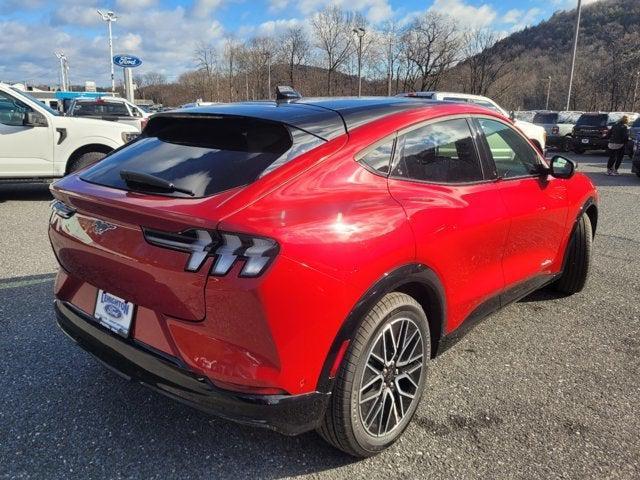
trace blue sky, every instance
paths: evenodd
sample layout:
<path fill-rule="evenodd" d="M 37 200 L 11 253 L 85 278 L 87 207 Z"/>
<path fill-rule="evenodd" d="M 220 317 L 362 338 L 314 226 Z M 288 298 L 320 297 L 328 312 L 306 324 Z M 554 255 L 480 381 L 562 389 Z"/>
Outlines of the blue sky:
<path fill-rule="evenodd" d="M 309 26 L 308 18 L 330 2 L 361 12 L 374 27 L 391 18 L 401 22 L 421 12 L 432 10 L 451 15 L 461 26 L 492 29 L 505 34 L 537 23 L 549 17 L 554 11 L 575 7 L 576 0 L 281 0 L 48 0 L 0 0 L 0 81 L 39 83 L 56 83 L 58 74 L 54 50 L 63 50 L 69 59 L 71 81 L 78 84 L 90 79 L 101 85 L 108 84 L 108 50 L 105 25 L 96 12 L 96 8 L 113 9 L 120 17 L 114 25 L 114 52 L 140 55 L 144 63 L 137 72 L 160 71 L 173 80 L 182 72 L 193 67 L 193 52 L 197 43 L 202 41 L 217 45 L 229 34 L 241 39 L 256 35 L 277 33 L 292 25 Z"/>

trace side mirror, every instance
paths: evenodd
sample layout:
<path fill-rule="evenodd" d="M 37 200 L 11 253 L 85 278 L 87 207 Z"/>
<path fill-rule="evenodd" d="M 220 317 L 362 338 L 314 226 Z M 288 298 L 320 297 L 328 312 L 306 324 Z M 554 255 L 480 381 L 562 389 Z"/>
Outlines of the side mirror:
<path fill-rule="evenodd" d="M 559 155 L 555 155 L 551 160 L 550 165 L 550 174 L 554 177 L 562 179 L 567 179 L 571 178 L 574 174 L 576 169 L 576 163 L 572 160 Z"/>
<path fill-rule="evenodd" d="M 41 113 L 33 111 L 29 111 L 24 113 L 23 126 L 36 127 L 44 127 L 48 126 L 46 119 Z"/>

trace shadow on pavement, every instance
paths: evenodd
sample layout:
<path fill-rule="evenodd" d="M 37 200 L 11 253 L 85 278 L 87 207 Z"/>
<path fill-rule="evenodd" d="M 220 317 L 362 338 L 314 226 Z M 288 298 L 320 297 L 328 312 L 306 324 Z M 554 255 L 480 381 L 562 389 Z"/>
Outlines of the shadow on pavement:
<path fill-rule="evenodd" d="M 13 200 L 28 201 L 40 201 L 53 199 L 49 191 L 49 183 L 17 183 L 15 184 L 0 184 L 0 203 Z"/>
<path fill-rule="evenodd" d="M 52 307 L 53 274 L 3 279 L 0 283 L 0 316 L 3 333 L 0 337 L 0 350 L 3 356 L 0 372 L 0 469 L 9 478 L 23 477 L 44 478 L 255 478 L 274 479 L 328 470 L 356 461 L 324 443 L 314 432 L 295 437 L 286 437 L 269 431 L 242 426 L 207 415 L 161 396 L 139 385 L 128 382 L 103 367 L 88 354 L 76 346 L 57 328 Z"/>

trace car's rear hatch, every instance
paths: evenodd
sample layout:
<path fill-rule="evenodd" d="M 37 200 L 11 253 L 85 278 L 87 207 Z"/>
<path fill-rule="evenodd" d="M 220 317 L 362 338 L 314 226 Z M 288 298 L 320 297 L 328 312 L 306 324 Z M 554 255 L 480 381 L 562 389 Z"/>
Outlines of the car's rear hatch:
<path fill-rule="evenodd" d="M 50 227 L 50 239 L 60 265 L 81 286 L 86 284 L 159 313 L 186 320 L 201 320 L 205 313 L 204 292 L 213 258 L 207 257 L 194 270 L 188 263 L 193 252 L 177 247 L 161 246 L 152 240 L 149 232 L 176 234 L 188 232 L 178 238 L 169 238 L 169 242 L 189 243 L 193 237 L 201 249 L 214 248 L 218 239 L 216 228 L 219 221 L 239 206 L 230 200 L 257 184 L 264 175 L 324 142 L 317 137 L 283 124 L 248 118 L 223 118 L 175 119 L 164 117 L 160 121 L 152 119 L 143 137 L 84 171 L 56 182 L 51 188 L 56 201 Z M 122 171 L 136 173 L 132 182 Z M 202 237 L 202 232 L 209 233 L 209 238 Z"/>

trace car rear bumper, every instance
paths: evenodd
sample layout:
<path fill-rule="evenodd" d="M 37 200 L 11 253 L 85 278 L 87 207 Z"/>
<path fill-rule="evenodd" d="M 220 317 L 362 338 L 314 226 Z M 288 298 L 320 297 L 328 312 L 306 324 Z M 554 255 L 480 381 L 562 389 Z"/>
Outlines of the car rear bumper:
<path fill-rule="evenodd" d="M 585 149 L 600 149 L 607 150 L 609 141 L 608 138 L 582 137 L 579 136 L 574 138 L 573 143 L 574 147 L 577 147 Z"/>
<path fill-rule="evenodd" d="M 207 379 L 188 370 L 179 359 L 164 354 L 137 341 L 124 339 L 102 328 L 83 312 L 65 302 L 56 299 L 55 306 L 58 325 L 75 342 L 111 369 L 128 379 L 140 383 L 169 397 L 214 415 L 237 422 L 271 429 L 287 435 L 295 435 L 316 428 L 324 415 L 331 394 L 318 392 L 295 395 L 254 395 L 238 393 L 218 388 Z"/>

